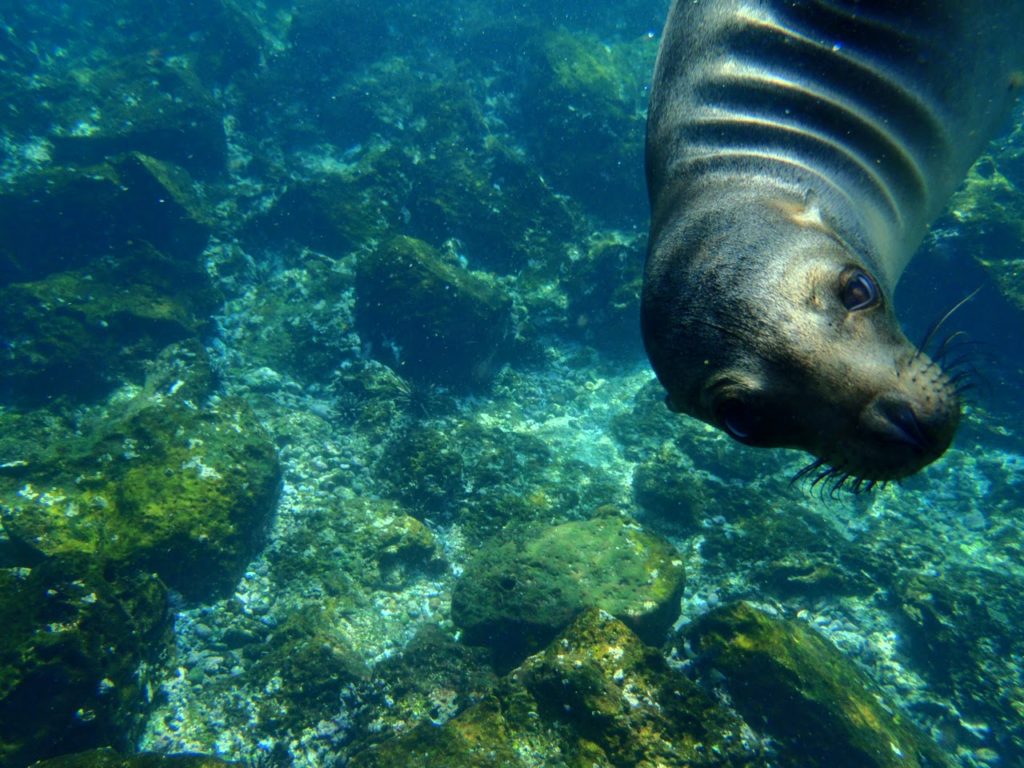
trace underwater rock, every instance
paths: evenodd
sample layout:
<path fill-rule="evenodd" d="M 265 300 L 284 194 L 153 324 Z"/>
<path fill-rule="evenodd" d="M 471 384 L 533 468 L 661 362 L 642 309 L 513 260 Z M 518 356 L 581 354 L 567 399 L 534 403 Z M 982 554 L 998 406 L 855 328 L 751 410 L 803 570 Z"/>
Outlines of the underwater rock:
<path fill-rule="evenodd" d="M 263 692 L 257 703 L 260 722 L 271 728 L 295 732 L 336 715 L 343 690 L 353 683 L 365 678 L 368 673 L 365 665 L 346 640 L 343 629 L 329 619 L 319 605 L 298 610 L 285 618 L 259 649 L 260 655 L 248 674 L 255 690 Z"/>
<path fill-rule="evenodd" d="M 170 65 L 160 56 L 140 55 L 119 60 L 110 65 L 94 69 L 81 67 L 71 72 L 74 88 L 54 109 L 54 128 L 50 139 L 53 145 L 53 161 L 59 164 L 92 165 L 119 154 L 139 152 L 182 166 L 197 175 L 213 175 L 224 171 L 227 155 L 227 145 L 220 108 L 189 66 L 187 57 L 175 57 L 176 65 Z"/>
<path fill-rule="evenodd" d="M 228 762 L 212 756 L 191 754 L 169 755 L 154 753 L 120 754 L 109 748 L 102 748 L 95 750 L 66 755 L 41 761 L 33 764 L 30 768 L 226 768 L 240 764 Z"/>
<path fill-rule="evenodd" d="M 248 366 L 254 369 L 264 367 L 280 374 L 285 374 L 303 382 L 325 382 L 338 376 L 340 362 L 350 363 L 358 353 L 359 340 L 352 323 L 352 291 L 353 277 L 350 264 L 343 264 L 310 251 L 294 266 L 278 269 L 266 275 L 262 288 L 245 297 L 243 309 L 228 302 L 222 322 L 230 334 L 234 347 L 244 354 Z"/>
<path fill-rule="evenodd" d="M 363 160 L 364 165 L 344 174 L 325 174 L 292 183 L 264 215 L 256 216 L 246 229 L 246 236 L 251 239 L 275 242 L 291 240 L 337 257 L 375 240 L 384 238 L 398 222 L 398 215 L 390 204 L 386 177 L 376 172 L 380 169 L 372 158 Z"/>
<path fill-rule="evenodd" d="M 95 262 L 90 269 L 55 273 L 35 282 L 16 283 L 0 288 L 0 325 L 4 330 L 4 343 L 0 348 L 0 399 L 24 404 L 41 403 L 60 395 L 79 401 L 86 401 L 116 386 L 125 375 L 138 377 L 145 363 L 170 343 L 200 335 L 207 327 L 218 298 L 208 284 L 207 275 L 191 262 L 174 260 L 141 243 L 115 257 Z"/>
<path fill-rule="evenodd" d="M 738 718 L 721 707 L 681 673 L 670 669 L 657 650 L 644 645 L 624 624 L 597 608 L 583 612 L 547 649 L 530 658 L 496 685 L 494 693 L 441 725 L 429 718 L 412 730 L 358 753 L 348 765 L 360 768 L 391 766 L 515 766 L 542 765 L 551 767 L 676 766 L 735 768 L 765 765 L 763 753 Z"/>
<path fill-rule="evenodd" d="M 4 468 L 0 476 L 0 522 L 13 543 L 45 557 L 81 551 L 101 562 L 125 563 L 146 571 L 154 571 L 170 586 L 194 600 L 230 592 L 258 544 L 276 500 L 280 472 L 273 444 L 244 402 L 227 398 L 202 410 L 168 392 L 120 403 L 105 415 L 80 425 L 77 432 L 69 425 L 49 424 L 45 433 L 31 433 L 32 418 L 21 426 L 17 414 L 5 414 L 3 452 Z"/>
<path fill-rule="evenodd" d="M 356 285 L 356 316 L 358 329 L 373 356 L 395 369 L 403 377 L 464 390 L 477 387 L 488 380 L 498 363 L 511 331 L 511 302 L 492 278 L 441 258 L 440 254 L 423 241 L 407 237 L 393 237 L 358 261 Z"/>
<path fill-rule="evenodd" d="M 435 768 L 440 765 L 449 768 L 526 768 L 526 764 L 517 756 L 499 703 L 494 698 L 488 698 L 439 728 L 427 719 L 411 731 L 377 745 L 354 756 L 347 764 L 351 768 L 394 768 L 399 765 L 408 768 Z"/>
<path fill-rule="evenodd" d="M 1004 296 L 1017 310 L 1024 311 L 1024 259 L 1020 255 L 1024 245 L 1024 171 L 1015 179 L 1004 174 L 1004 170 L 1021 164 L 1024 150 L 1012 158 L 1010 149 L 995 156 L 984 156 L 972 167 L 963 185 L 950 202 L 950 213 L 962 241 L 970 243 L 971 254 L 990 276 Z M 1019 129 L 1020 141 L 1024 146 L 1024 129 Z"/>
<path fill-rule="evenodd" d="M 356 585 L 366 590 L 405 588 L 417 578 L 436 574 L 446 567 L 441 547 L 427 526 L 407 513 L 401 505 L 389 500 L 356 498 L 341 500 L 310 512 L 303 520 L 303 525 L 287 532 L 280 540 L 270 556 L 277 582 L 299 581 L 309 586 L 319 584 L 328 595 L 346 594 Z"/>
<path fill-rule="evenodd" d="M 233 0 L 214 0 L 202 7 L 191 6 L 189 16 L 203 14 L 202 25 L 204 37 L 199 49 L 195 67 L 197 73 L 204 83 L 222 85 L 243 74 L 254 75 L 266 51 L 267 45 L 261 32 L 259 21 L 245 5 Z"/>
<path fill-rule="evenodd" d="M 644 253 L 646 238 L 636 233 L 626 235 L 613 230 L 593 234 L 579 253 L 573 253 L 564 268 L 565 276 L 561 283 L 567 295 L 568 333 L 581 336 L 588 343 L 606 353 L 619 356 L 635 356 L 642 345 L 638 322 Z"/>
<path fill-rule="evenodd" d="M 595 747 L 605 760 L 596 764 L 640 766 L 676 765 L 729 767 L 764 765 L 763 757 L 738 717 L 728 712 L 681 673 L 670 669 L 658 650 L 645 645 L 627 626 L 600 609 L 589 609 L 542 652 L 531 657 L 508 676 L 510 686 L 522 686 L 533 701 L 516 703 L 537 712 L 549 728 L 560 722 L 566 727 L 567 754 L 584 754 Z"/>
<path fill-rule="evenodd" d="M 462 644 L 453 636 L 453 631 L 428 622 L 422 626 L 401 653 L 382 660 L 374 666 L 372 680 L 359 690 L 359 698 L 364 703 L 354 724 L 355 742 L 346 751 L 350 754 L 361 752 L 370 745 L 409 730 L 424 721 L 440 726 L 452 717 L 487 697 L 495 688 L 498 678 L 490 666 L 487 650 Z"/>
<path fill-rule="evenodd" d="M 636 523 L 612 510 L 600 510 L 593 519 L 547 527 L 522 539 L 491 542 L 477 553 L 455 586 L 452 599 L 452 620 L 463 630 L 466 642 L 489 645 L 503 664 L 514 663 L 546 644 L 584 609 L 597 606 L 616 616 L 649 642 L 658 643 L 677 616 L 684 585 L 683 562 L 670 543 L 642 530 Z"/>
<path fill-rule="evenodd" d="M 533 42 L 521 102 L 522 128 L 543 172 L 556 189 L 569 193 L 585 207 L 613 222 L 626 224 L 647 215 L 643 185 L 643 142 L 648 79 L 656 56 L 656 46 L 644 39 L 610 44 L 591 34 L 573 33 L 562 28 L 543 31 Z"/>
<path fill-rule="evenodd" d="M 36 759 L 111 744 L 129 750 L 140 732 L 142 719 L 149 705 L 148 690 L 159 682 L 152 665 L 170 648 L 170 626 L 165 589 L 156 576 L 107 567 L 90 557 L 77 554 L 50 558 L 30 568 L 0 568 L 0 731 L 0 767 L 19 768 Z"/>
<path fill-rule="evenodd" d="M 195 260 L 204 247 L 211 230 L 213 217 L 192 190 L 192 182 L 183 170 L 140 153 L 128 153 L 106 163 L 77 170 L 58 166 L 23 178 L 0 195 L 0 285 L 11 282 L 35 280 L 53 272 L 78 268 L 99 257 L 113 254 L 115 260 L 138 243 L 145 243 L 173 258 L 184 261 Z"/>
<path fill-rule="evenodd" d="M 1019 596 L 1024 592 L 1024 581 L 1018 573 L 1003 566 L 985 567 L 981 562 L 974 564 L 945 563 L 934 573 L 902 572 L 896 580 L 893 590 L 908 655 L 938 693 L 957 702 L 959 726 L 964 729 L 956 738 L 969 748 L 983 745 L 996 750 L 1006 765 L 1024 762 L 1024 687 L 1019 684 L 1019 660 L 1024 652 L 1020 628 L 1024 623 L 1024 607 Z"/>
<path fill-rule="evenodd" d="M 732 701 L 742 715 L 777 740 L 790 764 L 826 768 L 870 768 L 874 766 L 926 766 L 949 768 L 953 764 L 937 746 L 896 708 L 853 662 L 802 622 L 772 617 L 742 601 L 710 612 L 688 627 L 685 634 L 692 647 L 703 657 L 703 663 L 723 676 Z"/>
<path fill-rule="evenodd" d="M 317 77 L 316 107 L 302 114 L 301 127 L 286 126 L 283 130 L 317 132 L 344 149 L 340 157 L 318 160 L 332 172 L 292 184 L 269 213 L 253 222 L 256 231 L 291 237 L 294 241 L 333 251 L 367 245 L 387 234 L 405 234 L 425 241 L 436 248 L 451 248 L 476 268 L 507 275 L 543 268 L 547 280 L 553 279 L 564 262 L 565 243 L 581 237 L 589 229 L 577 204 L 556 192 L 524 151 L 495 129 L 494 108 L 483 102 L 475 74 L 432 60 L 430 64 L 406 55 L 381 59 L 333 90 L 325 91 Z"/>

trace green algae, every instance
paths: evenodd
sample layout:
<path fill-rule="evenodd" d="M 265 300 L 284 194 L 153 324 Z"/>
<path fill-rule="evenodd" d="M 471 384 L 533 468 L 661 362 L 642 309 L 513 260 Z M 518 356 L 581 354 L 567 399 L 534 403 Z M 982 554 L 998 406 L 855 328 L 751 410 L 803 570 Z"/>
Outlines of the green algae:
<path fill-rule="evenodd" d="M 207 242 L 213 221 L 212 213 L 195 193 L 188 175 L 181 169 L 141 153 L 131 152 L 98 164 L 80 168 L 52 166 L 22 178 L 0 193 L 0 226 L 6 235 L 0 243 L 0 283 L 35 280 L 52 272 L 78 268 L 111 253 L 118 257 L 138 243 L 146 243 L 171 257 L 183 260 L 194 260 Z"/>
<path fill-rule="evenodd" d="M 257 704 L 259 720 L 272 729 L 295 730 L 337 714 L 342 689 L 367 676 L 365 665 L 349 645 L 343 633 L 319 605 L 298 610 L 288 616 L 274 629 L 248 674 L 251 684 L 263 693 Z"/>
<path fill-rule="evenodd" d="M 591 520 L 548 527 L 514 540 L 497 539 L 477 553 L 456 585 L 452 599 L 452 620 L 463 629 L 467 642 L 490 645 L 505 665 L 542 646 L 587 607 L 600 607 L 624 621 L 644 637 L 656 643 L 676 617 L 684 584 L 683 562 L 668 542 L 642 530 L 639 526 L 613 509 L 602 511 Z"/>
<path fill-rule="evenodd" d="M 386 241 L 372 253 L 359 259 L 356 278 L 356 322 L 362 336 L 371 345 L 374 356 L 394 368 L 401 376 L 460 389 L 467 389 L 486 381 L 490 376 L 511 329 L 511 302 L 491 276 L 471 271 L 444 258 L 424 241 L 399 235 Z M 401 300 L 402 312 L 394 312 L 395 302 Z"/>
<path fill-rule="evenodd" d="M 209 327 L 208 316 L 218 299 L 198 269 L 168 257 L 141 243 L 114 259 L 104 260 L 87 269 L 55 273 L 35 282 L 17 283 L 0 288 L 0 323 L 11 341 L 0 350 L 0 385 L 12 401 L 34 405 L 60 395 L 78 401 L 91 399 L 116 386 L 124 376 L 140 379 L 146 363 L 171 343 L 197 336 Z"/>
<path fill-rule="evenodd" d="M 153 753 L 121 754 L 108 747 L 44 760 L 33 764 L 30 768 L 226 768 L 240 764 L 225 761 L 216 757 L 204 755 L 168 755 Z"/>
<path fill-rule="evenodd" d="M 606 42 L 594 35 L 557 29 L 543 32 L 534 39 L 525 92 L 529 111 L 524 115 L 526 131 L 539 165 L 557 188 L 568 192 L 587 208 L 614 222 L 629 221 L 645 214 L 640 204 L 644 199 L 641 174 L 620 174 L 613 171 L 622 165 L 642 168 L 644 109 L 643 90 L 653 65 L 655 50 L 646 41 Z M 577 147 L 586 147 L 586 153 L 574 151 Z M 614 187 L 609 181 L 614 176 Z"/>
<path fill-rule="evenodd" d="M 742 602 L 720 608 L 700 618 L 685 632 L 693 645 L 723 675 L 735 705 L 750 722 L 763 722 L 766 730 L 783 745 L 788 759 L 799 765 L 860 768 L 872 766 L 951 766 L 951 762 L 937 746 L 913 725 L 861 671 L 837 649 L 800 621 L 774 618 Z"/>
<path fill-rule="evenodd" d="M 301 582 L 308 586 L 320 585 L 330 597 L 357 599 L 355 595 L 365 590 L 402 588 L 419 577 L 436 574 L 444 565 L 440 545 L 428 528 L 395 501 L 356 498 L 340 501 L 310 513 L 303 526 L 284 535 L 272 554 L 271 563 L 276 580 L 283 583 Z"/>
<path fill-rule="evenodd" d="M 626 626 L 603 611 L 591 609 L 580 615 L 556 640 L 497 683 L 492 694 L 439 726 L 427 720 L 412 730 L 356 754 L 350 764 L 356 766 L 426 765 L 467 766 L 543 766 L 554 768 L 685 765 L 735 768 L 765 764 L 759 748 L 743 736 L 743 723 L 705 694 L 683 675 L 670 669 L 657 651 L 645 645 Z"/>
<path fill-rule="evenodd" d="M 0 521 L 10 539 L 45 556 L 76 552 L 157 572 L 166 583 L 191 597 L 205 597 L 230 589 L 259 541 L 276 498 L 279 476 L 276 452 L 248 407 L 242 401 L 226 399 L 204 410 L 174 399 L 147 403 L 144 397 L 96 423 L 82 434 L 56 429 L 37 444 L 9 441 L 3 448 L 13 465 L 0 479 Z"/>
<path fill-rule="evenodd" d="M 15 768 L 35 759 L 113 743 L 127 748 L 140 731 L 141 720 L 149 706 L 149 687 L 157 683 L 153 666 L 170 648 L 170 625 L 166 609 L 166 590 L 155 576 L 107 566 L 87 556 L 67 555 L 47 559 L 31 568 L 0 569 L 0 677 L 0 765 Z"/>

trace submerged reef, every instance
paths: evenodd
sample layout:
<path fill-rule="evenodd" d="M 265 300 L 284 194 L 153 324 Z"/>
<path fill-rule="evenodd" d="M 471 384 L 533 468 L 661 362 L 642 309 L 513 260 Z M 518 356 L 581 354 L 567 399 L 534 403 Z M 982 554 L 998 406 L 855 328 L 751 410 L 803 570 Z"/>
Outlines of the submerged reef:
<path fill-rule="evenodd" d="M 670 413 L 644 359 L 636 327 L 647 221 L 642 172 L 643 106 L 666 0 L 602 3 L 459 0 L 370 5 L 356 0 L 173 1 L 156 6 L 133 0 L 79 0 L 63 4 L 15 3 L 0 15 L 0 601 L 0 768 L 242 765 L 275 768 L 350 766 L 925 766 L 983 768 L 1024 763 L 1021 583 L 1024 574 L 1023 491 L 1020 249 L 1024 223 L 1024 134 L 1019 126 L 990 147 L 931 234 L 897 298 L 913 337 L 978 284 L 983 291 L 947 320 L 951 343 L 988 340 L 994 361 L 957 348 L 992 384 L 967 398 L 957 443 L 928 471 L 867 495 L 830 498 L 789 482 L 806 457 L 744 448 L 708 426 Z"/>
<path fill-rule="evenodd" d="M 520 538 L 496 542 L 482 548 L 468 564 L 452 595 L 452 621 L 463 630 L 466 642 L 491 646 L 501 663 L 516 661 L 545 644 L 586 607 L 598 607 L 619 618 L 652 644 L 660 641 L 676 616 L 684 585 L 683 562 L 669 543 L 644 531 L 639 525 L 611 510 L 601 510 L 592 520 L 566 523 L 530 532 Z"/>

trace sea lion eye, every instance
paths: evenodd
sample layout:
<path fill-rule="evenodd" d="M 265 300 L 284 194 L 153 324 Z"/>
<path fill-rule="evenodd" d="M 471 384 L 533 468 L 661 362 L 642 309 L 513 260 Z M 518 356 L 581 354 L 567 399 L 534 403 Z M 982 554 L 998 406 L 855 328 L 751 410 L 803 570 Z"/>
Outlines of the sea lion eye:
<path fill-rule="evenodd" d="M 737 398 L 729 398 L 721 402 L 716 409 L 716 416 L 721 426 L 731 437 L 742 442 L 747 442 L 752 438 L 758 426 L 759 418 L 751 406 Z"/>
<path fill-rule="evenodd" d="M 864 271 L 857 269 L 847 271 L 840 293 L 841 300 L 846 309 L 851 312 L 866 309 L 876 305 L 880 298 L 880 291 L 874 279 Z"/>

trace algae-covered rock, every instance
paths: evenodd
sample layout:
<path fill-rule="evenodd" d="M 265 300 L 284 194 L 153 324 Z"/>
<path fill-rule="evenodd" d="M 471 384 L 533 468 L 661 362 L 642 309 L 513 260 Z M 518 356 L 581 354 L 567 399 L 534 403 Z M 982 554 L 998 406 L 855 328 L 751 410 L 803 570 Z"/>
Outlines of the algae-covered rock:
<path fill-rule="evenodd" d="M 618 617 L 650 642 L 658 642 L 677 615 L 684 584 L 683 562 L 669 542 L 644 531 L 635 522 L 612 511 L 587 520 L 548 527 L 520 540 L 498 541 L 484 547 L 469 564 L 453 592 L 452 615 L 468 642 L 489 645 L 505 660 L 515 660 L 543 646 L 587 607 L 599 607 Z"/>
<path fill-rule="evenodd" d="M 569 192 L 587 208 L 618 222 L 629 222 L 647 213 L 643 208 L 643 129 L 646 100 L 645 90 L 657 48 L 643 39 L 609 44 L 594 35 L 555 29 L 538 35 L 530 53 L 522 107 L 523 128 L 543 171 L 557 189 Z"/>
<path fill-rule="evenodd" d="M 342 500 L 311 512 L 304 518 L 303 523 L 283 536 L 270 556 L 276 579 L 285 581 L 296 580 L 307 586 L 319 586 L 328 595 L 345 594 L 354 584 L 366 589 L 398 589 L 406 587 L 418 576 L 435 574 L 445 566 L 439 543 L 425 524 L 410 515 L 400 504 L 387 500 L 355 498 Z"/>
<path fill-rule="evenodd" d="M 558 194 L 528 155 L 493 127 L 492 111 L 461 66 L 445 66 L 440 72 L 405 53 L 380 59 L 332 89 L 324 89 L 322 72 L 315 76 L 315 92 L 302 95 L 314 104 L 301 119 L 279 129 L 288 132 L 321 130 L 337 145 L 349 148 L 331 164 L 329 173 L 291 184 L 271 210 L 254 223 L 254 232 L 283 236 L 331 252 L 364 246 L 398 232 L 421 239 L 438 249 L 449 243 L 474 266 L 505 275 L 519 273 L 542 262 L 555 271 L 563 264 L 564 242 L 586 227 L 574 202 Z M 352 41 L 351 29 L 345 29 L 346 44 Z M 330 55 L 335 60 L 339 52 L 336 45 Z"/>
<path fill-rule="evenodd" d="M 506 344 L 511 324 L 511 303 L 493 279 L 441 258 L 439 253 L 422 241 L 406 237 L 393 237 L 359 261 L 356 286 L 356 315 L 360 334 L 372 347 L 373 355 L 394 368 L 403 376 L 462 389 L 470 388 L 488 379 Z"/>
<path fill-rule="evenodd" d="M 102 748 L 44 760 L 34 763 L 30 768 L 226 768 L 240 764 L 225 761 L 213 756 L 192 754 L 167 755 L 155 753 L 121 754 L 109 748 Z"/>
<path fill-rule="evenodd" d="M 271 726 L 296 731 L 336 715 L 343 690 L 368 674 L 365 665 L 346 640 L 342 629 L 329 621 L 318 606 L 300 610 L 287 617 L 273 632 L 260 650 L 263 654 L 255 663 L 250 674 L 256 689 L 263 692 L 258 703 L 260 721 Z"/>
<path fill-rule="evenodd" d="M 138 734 L 149 703 L 147 689 L 158 681 L 150 665 L 169 649 L 170 638 L 165 589 L 157 577 L 107 567 L 85 555 L 51 558 L 31 568 L 0 569 L 0 723 L 0 767 L 20 768 L 35 759 L 110 744 L 128 748 Z"/>
<path fill-rule="evenodd" d="M 449 768 L 515 768 L 526 765 L 515 752 L 499 703 L 495 699 L 489 698 L 439 728 L 428 721 L 421 724 L 410 732 L 362 752 L 355 756 L 348 764 L 351 768 L 394 768 L 399 765 L 408 768 L 435 768 L 440 765 Z"/>
<path fill-rule="evenodd" d="M 965 743 L 972 744 L 981 737 L 986 745 L 996 749 L 1008 765 L 1024 761 L 1024 688 L 1019 681 L 1019 659 L 1024 651 L 1024 641 L 1019 630 L 1024 621 L 1024 607 L 1020 598 L 1024 585 L 1021 575 L 1002 567 L 992 568 L 980 562 L 973 564 L 944 563 L 937 572 L 902 572 L 895 580 L 893 591 L 908 655 L 927 678 L 930 687 L 957 702 L 961 723 L 985 723 L 985 729 L 962 735 Z"/>
<path fill-rule="evenodd" d="M 364 161 L 366 168 L 357 167 L 345 174 L 327 174 L 291 184 L 264 215 L 256 217 L 247 230 L 248 236 L 272 241 L 291 240 L 325 252 L 333 256 L 340 256 L 373 240 L 383 238 L 398 221 L 385 191 L 386 180 L 371 172 L 376 166 L 372 158 Z"/>
<path fill-rule="evenodd" d="M 0 230 L 5 234 L 0 241 L 0 283 L 35 280 L 52 272 L 77 268 L 100 256 L 121 252 L 128 245 L 144 242 L 176 259 L 195 260 L 207 241 L 212 225 L 212 216 L 194 192 L 188 175 L 181 169 L 135 151 L 94 166 L 78 169 L 53 167 L 24 178 L 0 194 Z"/>
<path fill-rule="evenodd" d="M 303 381 L 327 381 L 338 375 L 339 362 L 350 361 L 360 344 L 352 323 L 352 275 L 347 266 L 309 251 L 296 266 L 274 271 L 266 276 L 262 289 L 227 307 L 225 324 L 230 327 L 233 344 L 254 368 L 264 367 Z"/>
<path fill-rule="evenodd" d="M 221 110 L 183 57 L 174 57 L 181 66 L 171 66 L 161 57 L 136 55 L 99 68 L 82 67 L 72 70 L 73 90 L 55 111 L 53 141 L 55 162 L 88 165 L 125 152 L 141 152 L 186 167 L 193 173 L 210 174 L 223 170 L 228 153 Z"/>
<path fill-rule="evenodd" d="M 541 765 L 551 768 L 590 768 L 680 766 L 726 768 L 752 768 L 766 764 L 764 755 L 741 721 L 679 672 L 671 669 L 656 650 L 645 645 L 625 625 L 599 609 L 588 609 L 542 652 L 530 658 L 496 685 L 493 694 L 441 724 L 431 716 L 412 730 L 357 753 L 349 766 L 516 766 Z"/>
<path fill-rule="evenodd" d="M 618 355 L 634 355 L 641 346 L 638 322 L 645 240 L 635 232 L 629 235 L 612 231 L 594 234 L 579 252 L 572 252 L 564 269 L 567 278 L 561 282 L 568 299 L 567 311 L 570 331 L 579 334 L 589 343 L 608 353 Z"/>
<path fill-rule="evenodd" d="M 1008 142 L 1000 153 L 981 157 L 970 170 L 963 184 L 949 203 L 950 215 L 965 243 L 969 242 L 970 253 L 988 273 L 1006 299 L 1020 311 L 1024 311 L 1024 258 L 1020 256 L 1024 243 L 1024 174 L 1020 169 L 1024 152 L 1024 128 L 1016 132 L 1017 144 Z"/>
<path fill-rule="evenodd" d="M 541 719 L 550 727 L 557 723 L 565 724 L 566 754 L 582 754 L 588 741 L 599 747 L 608 765 L 622 766 L 688 765 L 717 767 L 762 765 L 759 748 L 744 734 L 744 724 L 678 671 L 672 671 L 657 650 L 645 645 L 624 624 L 600 609 L 589 609 L 542 652 L 531 657 L 509 676 L 509 681 L 528 692 Z"/>
<path fill-rule="evenodd" d="M 698 620 L 686 633 L 689 642 L 724 679 L 736 708 L 751 722 L 762 723 L 765 731 L 780 742 L 791 764 L 805 766 L 868 768 L 875 766 L 952 766 L 951 762 L 925 734 L 918 730 L 856 666 L 829 643 L 800 621 L 774 618 L 742 602 L 720 608 Z"/>
<path fill-rule="evenodd" d="M 38 281 L 0 286 L 0 323 L 7 341 L 0 348 L 0 398 L 23 403 L 38 403 L 61 395 L 83 401 L 118 384 L 123 375 L 140 374 L 145 362 L 170 343 L 197 336 L 204 330 L 217 299 L 202 271 L 189 261 L 174 260 L 141 243 L 113 258 L 100 261 L 88 269 L 54 273 Z"/>
<path fill-rule="evenodd" d="M 458 642 L 450 630 L 428 622 L 423 625 L 402 652 L 383 660 L 374 666 L 372 679 L 366 687 L 360 690 L 360 698 L 365 704 L 355 725 L 356 738 L 350 753 L 360 752 L 370 743 L 378 742 L 427 722 L 437 726 L 487 697 L 494 689 L 498 679 L 491 667 L 486 650 Z"/>
<path fill-rule="evenodd" d="M 75 433 L 69 425 L 46 424 L 46 432 L 35 434 L 10 413 L 3 448 L 4 470 L 0 477 L 0 521 L 10 539 L 46 557 L 79 551 L 103 562 L 125 563 L 156 572 L 169 585 L 195 599 L 228 591 L 253 553 L 275 502 L 279 475 L 276 451 L 249 408 L 242 401 L 227 399 L 203 410 L 165 391 L 151 397 L 141 396 Z"/>

